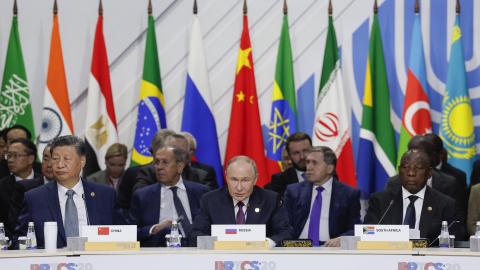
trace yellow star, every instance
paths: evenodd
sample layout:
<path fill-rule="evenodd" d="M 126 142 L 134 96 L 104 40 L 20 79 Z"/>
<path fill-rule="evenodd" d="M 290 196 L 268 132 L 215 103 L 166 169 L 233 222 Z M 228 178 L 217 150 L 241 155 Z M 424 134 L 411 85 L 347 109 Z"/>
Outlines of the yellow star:
<path fill-rule="evenodd" d="M 245 100 L 245 93 L 244 95 L 243 91 L 240 91 L 237 95 L 236 93 L 237 101 L 240 102 L 244 102 Z"/>
<path fill-rule="evenodd" d="M 248 48 L 243 50 L 241 49 L 240 49 L 237 62 L 237 67 L 236 74 L 238 74 L 242 67 L 245 66 L 248 68 L 251 68 L 249 57 L 249 55 L 252 49 L 250 48 Z"/>

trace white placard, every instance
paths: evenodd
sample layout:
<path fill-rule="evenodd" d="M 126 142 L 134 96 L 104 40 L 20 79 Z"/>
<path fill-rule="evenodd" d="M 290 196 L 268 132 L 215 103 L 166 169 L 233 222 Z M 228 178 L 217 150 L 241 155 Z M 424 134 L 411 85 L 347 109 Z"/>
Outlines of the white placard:
<path fill-rule="evenodd" d="M 80 232 L 80 237 L 87 237 L 89 242 L 137 242 L 137 225 L 91 225 L 89 226 L 82 226 Z"/>
<path fill-rule="evenodd" d="M 264 224 L 259 225 L 241 224 L 243 225 L 234 224 L 230 225 L 211 225 L 211 236 L 217 236 L 218 241 L 265 241 L 266 237 L 266 228 Z"/>
<path fill-rule="evenodd" d="M 361 241 L 409 241 L 409 225 L 374 225 L 364 224 L 362 225 L 355 225 L 355 236 L 359 236 L 361 239 Z"/>

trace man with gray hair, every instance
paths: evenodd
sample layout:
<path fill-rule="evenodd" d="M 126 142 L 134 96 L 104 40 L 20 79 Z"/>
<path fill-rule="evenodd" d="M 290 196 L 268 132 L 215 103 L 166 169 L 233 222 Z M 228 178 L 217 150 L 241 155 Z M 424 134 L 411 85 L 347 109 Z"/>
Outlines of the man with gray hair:
<path fill-rule="evenodd" d="M 275 192 L 260 188 L 255 185 L 258 178 L 258 174 L 255 162 L 250 158 L 246 156 L 237 156 L 228 161 L 226 172 L 226 182 L 227 186 L 208 193 L 203 196 L 199 213 L 195 219 L 190 237 L 191 244 L 195 246 L 197 236 L 206 235 L 211 235 L 211 224 L 266 224 L 266 229 L 267 239 L 271 246 L 281 245 L 282 240 L 291 238 L 291 228 L 288 222 L 288 217 L 282 204 L 280 195 Z"/>
<path fill-rule="evenodd" d="M 188 141 L 184 135 L 178 134 L 174 134 L 167 137 L 164 142 L 165 146 L 169 146 L 174 148 L 181 149 L 187 153 L 186 158 L 187 159 L 183 161 L 185 165 L 182 173 L 182 177 L 187 180 L 203 184 L 213 189 L 218 187 L 215 179 L 208 178 L 208 172 L 201 169 L 191 167 L 190 164 L 189 145 Z M 154 165 L 150 165 L 140 169 L 137 175 L 137 181 L 134 187 L 134 190 L 149 185 L 153 184 L 156 182 Z"/>
<path fill-rule="evenodd" d="M 38 247 L 43 247 L 44 243 L 43 227 L 45 221 L 56 221 L 58 225 L 57 248 L 66 247 L 67 237 L 79 237 L 79 227 L 86 225 L 107 225 L 121 222 L 115 208 L 116 202 L 115 191 L 110 187 L 83 180 L 80 175 L 86 161 L 85 153 L 86 149 L 84 140 L 72 135 L 56 137 L 51 143 L 52 167 L 55 180 L 29 191 L 25 195 L 23 210 L 19 218 L 19 223 L 16 229 L 16 237 L 26 235 L 28 222 L 34 221 Z"/>
<path fill-rule="evenodd" d="M 206 181 L 207 183 L 214 182 L 218 184 L 218 183 L 215 170 L 211 165 L 204 163 L 198 161 L 195 154 L 197 149 L 197 142 L 195 138 L 192 134 L 188 132 L 183 131 L 179 133 L 184 136 L 187 139 L 189 146 L 190 163 L 189 164 L 191 167 L 203 170 L 207 172 Z"/>
<path fill-rule="evenodd" d="M 137 237 L 140 241 L 143 247 L 149 247 L 166 246 L 165 235 L 170 233 L 171 224 L 173 220 L 179 220 L 181 225 L 181 230 L 184 236 L 188 235 L 191 229 L 191 225 L 194 217 L 197 213 L 200 205 L 200 197 L 210 189 L 206 186 L 183 179 L 182 174 L 187 156 L 187 152 L 182 149 L 170 147 L 162 147 L 155 152 L 154 159 L 154 163 L 155 175 L 157 183 L 140 188 L 134 192 L 129 217 L 130 222 L 138 226 L 137 233 Z"/>

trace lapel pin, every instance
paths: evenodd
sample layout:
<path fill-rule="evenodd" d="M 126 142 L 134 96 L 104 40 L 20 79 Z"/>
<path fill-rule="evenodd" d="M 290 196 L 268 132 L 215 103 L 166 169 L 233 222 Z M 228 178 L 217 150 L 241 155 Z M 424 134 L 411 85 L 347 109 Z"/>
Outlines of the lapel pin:
<path fill-rule="evenodd" d="M 91 192 L 90 195 L 91 197 L 95 197 L 95 192 Z"/>
<path fill-rule="evenodd" d="M 432 211 L 433 210 L 431 206 L 428 206 L 427 209 L 428 211 Z"/>
<path fill-rule="evenodd" d="M 260 208 L 257 207 L 257 209 L 256 207 L 254 211 L 257 213 L 261 212 L 260 211 Z"/>

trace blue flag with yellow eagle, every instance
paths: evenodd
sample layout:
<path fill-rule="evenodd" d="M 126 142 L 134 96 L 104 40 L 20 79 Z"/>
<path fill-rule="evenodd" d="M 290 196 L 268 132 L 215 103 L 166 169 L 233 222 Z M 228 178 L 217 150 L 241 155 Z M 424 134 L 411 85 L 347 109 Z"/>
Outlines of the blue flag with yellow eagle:
<path fill-rule="evenodd" d="M 442 117 L 441 122 L 440 135 L 448 152 L 448 159 L 449 163 L 465 172 L 469 176 L 471 175 L 473 159 L 476 154 L 472 109 L 468 92 L 462 40 L 462 35 L 459 23 L 459 15 L 457 14 L 452 33 L 452 41 L 447 78 L 446 91 L 442 105 Z M 471 181 L 467 178 L 467 184 Z"/>

